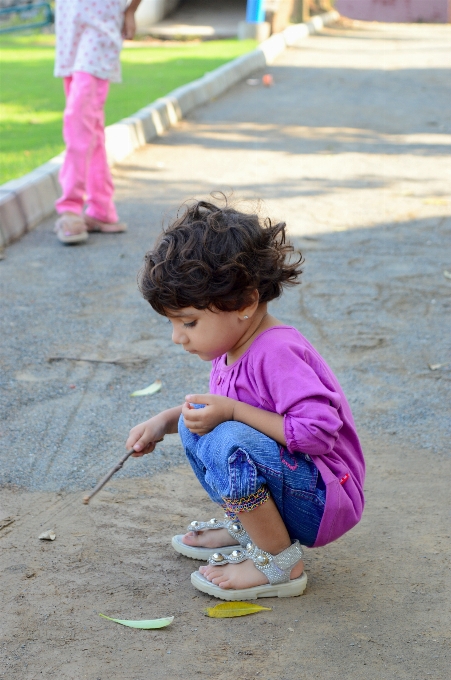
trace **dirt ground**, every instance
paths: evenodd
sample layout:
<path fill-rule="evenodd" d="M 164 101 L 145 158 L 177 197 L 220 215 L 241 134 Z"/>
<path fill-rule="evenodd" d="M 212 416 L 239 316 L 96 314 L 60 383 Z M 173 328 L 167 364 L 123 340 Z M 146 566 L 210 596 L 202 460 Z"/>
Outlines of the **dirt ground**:
<path fill-rule="evenodd" d="M 2 588 L 3 594 L 2 623 L 9 622 L 4 637 L 6 648 L 4 678 L 30 680 L 41 677 L 61 680 L 126 678 L 130 680 L 207 677 L 277 680 L 354 678 L 446 679 L 449 668 L 449 593 L 450 525 L 441 509 L 449 503 L 450 475 L 437 484 L 441 459 L 425 464 L 425 453 L 401 450 L 385 441 L 363 440 L 369 464 L 366 492 L 370 501 L 360 526 L 328 548 L 308 551 L 306 566 L 309 580 L 306 592 L 301 598 L 259 601 L 273 610 L 235 619 L 210 619 L 203 612 L 218 601 L 192 589 L 188 576 L 201 564 L 174 553 L 169 540 L 194 518 L 208 518 L 216 512 L 187 467 L 181 466 L 147 479 L 115 481 L 86 506 L 81 503 L 83 493 L 33 493 L 11 490 L 2 496 L 8 513 L 17 520 L 2 531 Z M 142 619 L 175 616 L 171 627 L 155 631 L 132 630 L 98 617 L 99 612 L 115 618 Z M 37 541 L 37 537 L 44 529 L 55 529 L 55 541 Z"/>
<path fill-rule="evenodd" d="M 2 313 L 0 455 L 1 678 L 8 680 L 144 680 L 239 677 L 245 680 L 448 680 L 450 676 L 450 436 L 451 240 L 449 147 L 450 143 L 450 26 L 387 26 L 358 24 L 354 29 L 332 28 L 286 52 L 270 70 L 276 84 L 270 89 L 242 83 L 114 170 L 120 214 L 131 228 L 122 236 L 92 235 L 85 246 L 65 249 L 55 241 L 50 220 L 9 248 L 0 266 Z M 272 310 L 283 322 L 297 326 L 321 352 L 339 378 L 351 404 L 367 460 L 366 507 L 361 524 L 327 548 L 306 551 L 307 590 L 301 598 L 261 601 L 272 610 L 237 619 L 209 619 L 203 610 L 216 602 L 193 589 L 188 576 L 199 564 L 173 552 L 169 539 L 194 519 L 208 519 L 217 513 L 185 464 L 176 435 L 167 438 L 154 455 L 127 462 L 123 471 L 86 507 L 81 498 L 120 457 L 129 428 L 152 413 L 179 402 L 187 392 L 205 391 L 209 368 L 170 344 L 167 324 L 150 311 L 136 292 L 136 273 L 166 211 L 191 195 L 206 197 L 212 189 L 232 187 L 238 197 L 264 199 L 264 212 L 286 220 L 292 237 L 307 259 L 302 287 L 288 291 Z M 98 617 L 99 612 L 115 618 L 142 619 L 175 616 L 171 627 L 155 631 L 132 630 Z M 129 393 L 161 378 L 164 389 L 152 397 L 132 400 Z M 40 532 L 53 528 L 56 541 L 39 541 Z"/>

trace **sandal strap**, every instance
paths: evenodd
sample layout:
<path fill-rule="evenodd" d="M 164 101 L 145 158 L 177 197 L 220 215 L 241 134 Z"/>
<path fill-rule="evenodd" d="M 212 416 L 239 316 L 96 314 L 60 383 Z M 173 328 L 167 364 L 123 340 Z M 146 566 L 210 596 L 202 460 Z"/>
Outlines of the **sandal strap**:
<path fill-rule="evenodd" d="M 229 520 L 225 522 L 227 530 L 232 537 L 244 548 L 248 545 L 251 540 L 249 536 L 242 525 L 238 520 L 233 520 L 229 519 Z"/>
<path fill-rule="evenodd" d="M 257 569 L 264 573 L 271 585 L 283 583 L 290 581 L 290 573 L 293 566 L 302 559 L 303 553 L 299 541 L 295 540 L 292 545 L 277 555 L 272 555 L 251 543 L 246 548 L 246 554 L 247 558 L 252 560 Z"/>
<path fill-rule="evenodd" d="M 272 555 L 265 551 L 260 549 L 251 542 L 247 546 L 246 550 L 234 550 L 230 555 L 226 555 L 219 551 L 211 555 L 208 560 L 209 564 L 213 566 L 222 566 L 226 564 L 238 564 L 250 558 L 253 562 L 257 569 L 264 573 L 271 585 L 285 583 L 290 581 L 290 574 L 292 567 L 302 559 L 303 553 L 299 541 L 295 540 L 292 545 L 277 555 Z"/>
<path fill-rule="evenodd" d="M 241 550 L 237 549 L 232 551 L 229 555 L 227 555 L 219 551 L 212 554 L 208 559 L 208 564 L 215 566 L 221 566 L 227 564 L 237 564 L 242 562 L 248 559 L 247 550 Z"/>
<path fill-rule="evenodd" d="M 192 531 L 197 534 L 202 531 L 219 529 L 224 528 L 227 530 L 234 540 L 238 542 L 242 547 L 246 547 L 251 540 L 249 536 L 239 521 L 230 519 L 226 513 L 223 521 L 213 518 L 206 522 L 193 521 L 187 528 L 187 531 Z"/>

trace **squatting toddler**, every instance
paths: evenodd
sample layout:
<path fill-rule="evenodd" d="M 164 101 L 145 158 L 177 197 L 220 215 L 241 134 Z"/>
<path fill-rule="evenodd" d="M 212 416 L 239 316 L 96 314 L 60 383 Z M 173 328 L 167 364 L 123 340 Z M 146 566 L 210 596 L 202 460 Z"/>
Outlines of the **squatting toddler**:
<path fill-rule="evenodd" d="M 284 324 L 268 312 L 268 303 L 281 295 L 284 287 L 298 284 L 303 259 L 286 240 L 286 225 L 209 202 L 199 201 L 188 204 L 159 238 L 154 248 L 146 255 L 139 281 L 141 293 L 158 313 L 168 318 L 172 325 L 172 340 L 186 351 L 212 363 L 208 394 L 187 394 L 184 404 L 167 410 L 132 428 L 126 444 L 140 456 L 152 451 L 165 434 L 179 432 L 190 466 L 210 498 L 222 508 L 224 520 L 193 521 L 185 534 L 171 539 L 176 552 L 208 562 L 190 577 L 195 588 L 221 599 L 236 600 L 275 596 L 296 596 L 302 594 L 307 583 L 301 546 L 318 547 L 333 542 L 359 522 L 363 509 L 364 459 L 349 405 L 338 381 L 322 357 L 296 328 Z"/>

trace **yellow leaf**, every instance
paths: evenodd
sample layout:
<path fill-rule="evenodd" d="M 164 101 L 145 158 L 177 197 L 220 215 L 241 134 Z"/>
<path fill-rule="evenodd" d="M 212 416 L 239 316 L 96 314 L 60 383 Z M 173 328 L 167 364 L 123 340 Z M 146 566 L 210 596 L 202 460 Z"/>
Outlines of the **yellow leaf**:
<path fill-rule="evenodd" d="M 207 608 L 205 611 L 208 616 L 214 618 L 227 618 L 243 616 L 256 613 L 260 611 L 269 611 L 272 609 L 255 604 L 238 601 L 233 601 L 231 602 L 227 602 L 221 603 L 211 608 Z"/>

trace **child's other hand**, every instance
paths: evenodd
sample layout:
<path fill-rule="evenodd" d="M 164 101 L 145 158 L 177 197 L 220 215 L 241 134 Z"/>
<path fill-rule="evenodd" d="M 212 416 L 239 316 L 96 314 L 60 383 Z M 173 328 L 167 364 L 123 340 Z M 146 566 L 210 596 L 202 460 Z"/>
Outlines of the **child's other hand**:
<path fill-rule="evenodd" d="M 163 439 L 165 432 L 156 418 L 151 418 L 151 419 L 140 424 L 131 429 L 126 444 L 126 448 L 129 449 L 134 448 L 135 452 L 131 457 L 139 457 L 152 452 L 155 448 L 157 443 Z"/>
<path fill-rule="evenodd" d="M 182 410 L 185 426 L 193 433 L 201 436 L 209 432 L 222 422 L 233 420 L 235 400 L 220 395 L 204 394 L 196 395 L 187 395 Z M 206 406 L 201 409 L 196 409 L 190 404 L 202 404 Z"/>
<path fill-rule="evenodd" d="M 136 26 L 135 22 L 134 11 L 129 8 L 128 7 L 124 13 L 124 16 L 122 30 L 122 35 L 123 39 L 130 40 L 134 38 L 136 30 Z"/>

